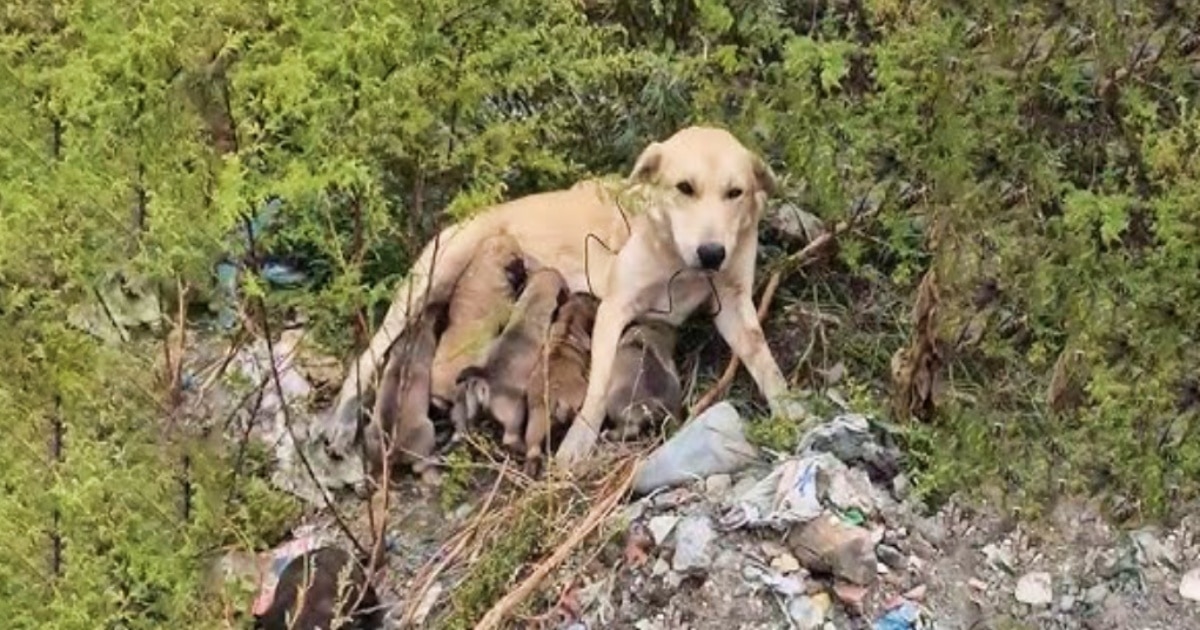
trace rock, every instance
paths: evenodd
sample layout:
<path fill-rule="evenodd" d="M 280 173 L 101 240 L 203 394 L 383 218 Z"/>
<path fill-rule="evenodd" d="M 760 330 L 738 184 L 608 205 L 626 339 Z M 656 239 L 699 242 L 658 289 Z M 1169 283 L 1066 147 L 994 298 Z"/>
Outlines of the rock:
<path fill-rule="evenodd" d="M 988 585 L 984 582 L 976 578 L 970 578 L 967 583 L 970 588 L 979 592 L 986 592 L 988 589 Z"/>
<path fill-rule="evenodd" d="M 656 546 L 662 546 L 666 541 L 680 519 L 678 516 L 670 515 L 660 515 L 651 518 L 648 524 L 648 528 Z"/>
<path fill-rule="evenodd" d="M 908 558 L 898 549 L 890 545 L 884 544 L 880 544 L 876 546 L 876 553 L 879 560 L 888 567 L 895 570 L 904 570 L 908 565 Z"/>
<path fill-rule="evenodd" d="M 1192 601 L 1200 601 L 1200 566 L 1189 571 L 1182 577 L 1179 588 L 1179 595 L 1185 599 Z"/>
<path fill-rule="evenodd" d="M 770 559 L 773 559 L 788 552 L 787 548 L 783 545 L 772 540 L 767 540 L 760 543 L 760 548 L 765 556 Z"/>
<path fill-rule="evenodd" d="M 819 218 L 801 209 L 794 204 L 785 202 L 778 205 L 774 212 L 768 213 L 766 221 L 769 226 L 776 230 L 786 238 L 801 244 L 810 243 L 827 230 Z"/>
<path fill-rule="evenodd" d="M 770 566 L 774 569 L 785 574 L 794 573 L 800 570 L 801 566 L 798 560 L 791 554 L 786 552 L 777 556 L 771 561 Z"/>
<path fill-rule="evenodd" d="M 1018 580 L 1015 592 L 1016 599 L 1022 603 L 1033 606 L 1049 606 L 1053 601 L 1052 576 L 1046 572 L 1032 572 L 1024 575 Z"/>
<path fill-rule="evenodd" d="M 670 571 L 670 566 L 666 561 L 661 558 L 657 558 L 653 566 L 651 572 L 654 577 L 661 577 Z"/>
<path fill-rule="evenodd" d="M 637 471 L 633 486 L 634 493 L 645 494 L 660 488 L 689 482 L 699 477 L 735 472 L 751 464 L 758 456 L 758 450 L 746 440 L 744 433 L 745 423 L 735 408 L 728 401 L 722 401 L 706 410 L 688 423 L 647 458 Z"/>
<path fill-rule="evenodd" d="M 907 476 L 902 473 L 896 476 L 892 481 L 891 490 L 893 498 L 898 501 L 903 501 L 909 496 L 911 488 L 910 482 Z"/>
<path fill-rule="evenodd" d="M 729 493 L 733 486 L 732 477 L 728 474 L 716 474 L 708 477 L 705 481 L 705 492 L 708 498 L 715 502 L 720 501 Z"/>
<path fill-rule="evenodd" d="M 1108 589 L 1106 585 L 1102 584 L 1096 584 L 1088 589 L 1084 595 L 1084 599 L 1089 605 L 1096 606 L 1100 605 L 1108 597 Z"/>
<path fill-rule="evenodd" d="M 914 601 L 923 601 L 927 593 L 927 586 L 923 584 L 919 584 L 903 594 L 903 598 Z"/>
<path fill-rule="evenodd" d="M 1136 548 L 1139 562 L 1146 566 L 1166 565 L 1173 568 L 1178 566 L 1178 558 L 1173 549 L 1162 543 L 1154 532 L 1148 529 L 1131 532 L 1130 537 Z"/>
<path fill-rule="evenodd" d="M 792 599 L 788 606 L 788 613 L 798 630 L 815 630 L 822 627 L 827 613 L 832 604 L 830 597 L 825 592 L 810 596 L 800 596 Z"/>
<path fill-rule="evenodd" d="M 853 583 L 866 586 L 872 585 L 877 577 L 876 559 L 873 546 L 870 541 L 870 534 L 864 529 L 848 525 L 831 515 L 825 515 L 811 520 L 803 526 L 793 529 L 788 536 L 787 542 L 803 566 L 816 573 L 830 573 Z"/>
<path fill-rule="evenodd" d="M 1011 549 L 1006 546 L 1002 547 L 993 543 L 989 543 L 982 548 L 982 552 L 988 564 L 994 568 L 998 569 L 1010 574 L 1015 572 L 1014 568 L 1015 564 Z"/>
<path fill-rule="evenodd" d="M 1072 611 L 1075 605 L 1075 597 L 1069 593 L 1061 597 L 1059 601 L 1058 608 L 1061 612 L 1068 613 Z"/>
<path fill-rule="evenodd" d="M 688 516 L 681 521 L 677 527 L 675 537 L 676 543 L 672 563 L 673 570 L 680 573 L 685 573 L 706 570 L 712 563 L 712 555 L 711 544 L 716 535 L 707 516 Z"/>
<path fill-rule="evenodd" d="M 839 581 L 834 584 L 834 593 L 840 603 L 852 614 L 856 616 L 862 615 L 864 611 L 863 605 L 867 594 L 867 588 L 858 585 Z"/>

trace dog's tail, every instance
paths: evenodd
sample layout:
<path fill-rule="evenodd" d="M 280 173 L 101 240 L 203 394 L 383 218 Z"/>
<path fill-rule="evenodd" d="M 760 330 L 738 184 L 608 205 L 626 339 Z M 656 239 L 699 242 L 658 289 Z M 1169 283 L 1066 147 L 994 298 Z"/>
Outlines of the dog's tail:
<path fill-rule="evenodd" d="M 326 426 L 326 439 L 331 450 L 343 453 L 349 452 L 357 433 L 360 396 L 372 379 L 390 347 L 407 326 L 413 313 L 424 307 L 427 301 L 440 301 L 448 299 L 458 279 L 481 244 L 491 232 L 487 214 L 445 228 L 428 243 L 404 280 L 400 284 L 382 323 L 371 339 L 367 348 L 350 368 L 339 393 Z"/>

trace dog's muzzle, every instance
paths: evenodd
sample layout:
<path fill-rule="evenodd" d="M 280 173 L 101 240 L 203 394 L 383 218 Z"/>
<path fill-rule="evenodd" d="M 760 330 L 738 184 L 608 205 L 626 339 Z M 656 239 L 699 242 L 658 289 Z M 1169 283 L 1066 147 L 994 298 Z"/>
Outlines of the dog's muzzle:
<path fill-rule="evenodd" d="M 698 246 L 696 251 L 698 260 L 702 269 L 709 271 L 717 271 L 726 258 L 726 251 L 724 246 L 720 244 L 711 242 L 702 244 Z"/>

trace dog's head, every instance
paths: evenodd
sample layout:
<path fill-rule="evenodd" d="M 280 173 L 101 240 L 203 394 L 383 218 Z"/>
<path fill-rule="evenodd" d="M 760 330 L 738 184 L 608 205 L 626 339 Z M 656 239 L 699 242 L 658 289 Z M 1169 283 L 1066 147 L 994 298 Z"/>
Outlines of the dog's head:
<path fill-rule="evenodd" d="M 717 272 L 726 266 L 736 244 L 756 229 L 767 199 L 775 190 L 775 177 L 768 165 L 743 145 L 728 130 L 706 127 L 687 127 L 665 140 L 649 144 L 638 158 L 630 176 L 631 182 L 649 184 L 659 191 L 647 209 L 651 220 L 666 228 L 686 266 Z"/>

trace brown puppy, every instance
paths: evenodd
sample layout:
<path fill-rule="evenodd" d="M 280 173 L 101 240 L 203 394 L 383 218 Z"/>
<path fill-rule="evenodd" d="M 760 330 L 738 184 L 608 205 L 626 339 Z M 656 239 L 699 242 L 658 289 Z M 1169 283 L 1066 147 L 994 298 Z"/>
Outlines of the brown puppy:
<path fill-rule="evenodd" d="M 552 268 L 544 267 L 532 272 L 505 329 L 490 347 L 483 365 L 470 366 L 461 372 L 452 416 L 456 423 L 456 431 L 465 431 L 484 411 L 504 427 L 503 444 L 511 449 L 520 443 L 526 408 L 526 393 L 534 366 L 538 361 L 556 311 L 569 295 L 564 277 Z"/>
<path fill-rule="evenodd" d="M 377 484 L 381 481 L 383 466 L 394 466 L 398 463 L 411 464 L 413 471 L 428 481 L 433 481 L 433 471 L 428 457 L 435 448 L 435 428 L 428 416 L 430 403 L 431 366 L 436 348 L 438 332 L 446 325 L 448 306 L 443 302 L 429 305 L 408 330 L 392 346 L 375 401 L 373 417 L 363 434 L 370 476 Z"/>
<path fill-rule="evenodd" d="M 677 418 L 682 416 L 682 389 L 673 356 L 677 335 L 675 328 L 668 323 L 655 320 L 635 322 L 626 329 L 620 340 L 614 362 L 613 379 L 606 401 L 607 415 L 615 427 L 607 433 L 610 439 L 623 440 L 634 437 L 646 429 L 661 423 L 669 416 Z"/>
<path fill-rule="evenodd" d="M 449 323 L 441 336 L 433 359 L 431 392 L 432 404 L 443 413 L 450 408 L 458 375 L 466 367 L 481 360 L 489 345 L 500 333 L 508 319 L 517 296 L 525 280 L 525 265 L 516 242 L 511 236 L 501 233 L 484 241 L 455 284 L 449 303 Z"/>
<path fill-rule="evenodd" d="M 346 551 L 338 547 L 320 547 L 291 559 L 280 575 L 271 606 L 253 623 L 256 630 L 320 630 L 347 629 L 372 630 L 383 627 L 383 611 L 379 609 L 379 599 L 359 563 Z M 343 619 L 342 623 L 334 624 L 335 618 Z"/>
<path fill-rule="evenodd" d="M 536 474 L 543 451 L 544 442 L 552 426 L 568 423 L 580 409 L 587 389 L 587 373 L 590 349 L 590 339 L 599 300 L 590 293 L 573 293 L 560 308 L 552 325 L 547 343 L 532 372 L 527 395 L 528 413 L 525 432 L 526 459 L 525 470 L 528 475 Z"/>

